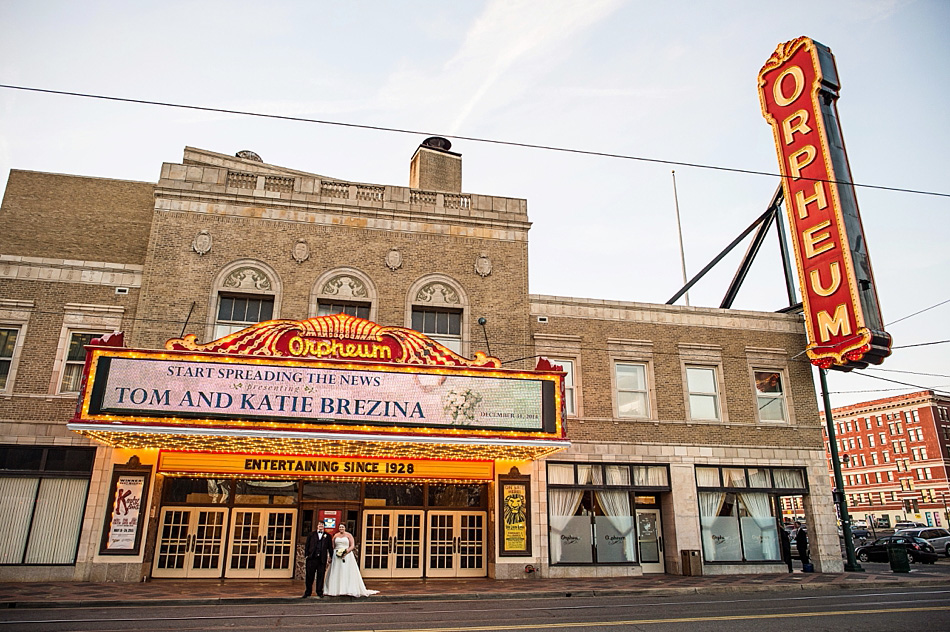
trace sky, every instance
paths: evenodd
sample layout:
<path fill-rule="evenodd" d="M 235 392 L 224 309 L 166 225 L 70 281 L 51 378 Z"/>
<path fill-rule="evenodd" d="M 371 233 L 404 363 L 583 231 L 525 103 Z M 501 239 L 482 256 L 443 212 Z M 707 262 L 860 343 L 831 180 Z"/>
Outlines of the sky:
<path fill-rule="evenodd" d="M 697 273 L 766 209 L 780 180 L 771 131 L 761 114 L 756 83 L 758 72 L 778 44 L 805 35 L 832 48 L 842 86 L 837 106 L 855 183 L 932 193 L 927 194 L 859 187 L 857 194 L 883 315 L 896 350 L 879 368 L 828 375 L 833 406 L 841 406 L 929 387 L 950 392 L 950 279 L 950 151 L 950 2 L 900 0 L 653 2 L 636 0 L 324 1 L 134 2 L 0 0 L 0 84 L 280 115 L 413 131 L 402 133 L 0 89 L 0 188 L 14 169 L 155 182 L 163 162 L 180 162 L 185 145 L 223 153 L 252 149 L 268 163 L 356 182 L 408 186 L 409 159 L 427 135 L 447 136 L 463 157 L 463 192 L 527 199 L 532 228 L 528 239 L 531 293 L 664 304 L 683 285 L 676 216 L 678 198 L 687 274 Z M 772 312 L 788 305 L 777 238 L 771 233 L 733 307 Z M 692 306 L 718 307 L 746 247 L 744 242 L 688 293 Z M 625 159 L 461 140 L 459 136 L 631 156 Z"/>

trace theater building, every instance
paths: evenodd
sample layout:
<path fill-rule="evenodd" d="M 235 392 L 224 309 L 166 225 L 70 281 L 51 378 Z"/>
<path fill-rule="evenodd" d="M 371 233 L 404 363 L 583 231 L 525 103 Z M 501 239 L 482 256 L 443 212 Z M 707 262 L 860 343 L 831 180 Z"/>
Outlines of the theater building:
<path fill-rule="evenodd" d="M 800 356 L 807 342 L 798 315 L 534 295 L 528 289 L 528 220 L 526 200 L 462 193 L 460 157 L 443 138 L 422 143 L 410 160 L 409 187 L 357 183 L 267 164 L 251 151 L 232 156 L 186 147 L 182 163 L 164 164 L 155 184 L 13 170 L 3 197 L 0 249 L 0 580 L 136 581 L 166 578 L 290 578 L 301 574 L 301 543 L 316 521 L 347 524 L 356 536 L 364 578 L 492 577 L 497 578 L 628 576 L 649 573 L 757 573 L 783 570 L 776 531 L 783 499 L 801 497 L 817 571 L 840 571 L 841 563 L 810 364 Z"/>

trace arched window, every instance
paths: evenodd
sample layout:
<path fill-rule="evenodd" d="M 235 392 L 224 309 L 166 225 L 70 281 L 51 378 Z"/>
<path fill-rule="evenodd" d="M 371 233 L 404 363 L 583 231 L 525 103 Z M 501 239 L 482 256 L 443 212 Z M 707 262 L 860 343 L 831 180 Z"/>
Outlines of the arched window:
<path fill-rule="evenodd" d="M 407 321 L 406 326 L 427 335 L 461 355 L 466 356 L 468 352 L 469 310 L 468 298 L 460 284 L 446 275 L 428 275 L 417 281 L 411 286 L 407 301 Z"/>
<path fill-rule="evenodd" d="M 241 260 L 227 265 L 216 277 L 210 300 L 209 320 L 208 327 L 210 339 L 215 340 L 248 327 L 259 322 L 278 318 L 281 293 L 281 283 L 275 271 L 264 263 L 254 260 Z"/>
<path fill-rule="evenodd" d="M 337 268 L 320 275 L 311 292 L 309 312 L 311 316 L 324 316 L 339 313 L 343 313 L 376 322 L 377 293 L 375 286 L 367 275 L 353 268 Z"/>

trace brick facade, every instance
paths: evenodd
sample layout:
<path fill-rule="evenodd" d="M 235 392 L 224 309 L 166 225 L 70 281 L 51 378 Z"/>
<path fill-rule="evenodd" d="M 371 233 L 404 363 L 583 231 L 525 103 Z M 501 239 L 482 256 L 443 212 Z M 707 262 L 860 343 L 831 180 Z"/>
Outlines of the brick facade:
<path fill-rule="evenodd" d="M 125 331 L 127 347 L 160 349 L 168 339 L 195 332 L 200 340 L 211 340 L 218 296 L 229 273 L 244 265 L 266 276 L 266 296 L 274 296 L 274 317 L 299 320 L 313 317 L 327 279 L 355 279 L 371 308 L 372 319 L 383 325 L 409 326 L 412 305 L 426 306 L 432 284 L 448 290 L 438 305 L 462 312 L 462 355 L 489 350 L 508 368 L 533 369 L 538 355 L 575 361 L 577 413 L 565 421 L 572 447 L 550 461 L 662 464 L 670 467 L 670 490 L 661 496 L 666 572 L 681 572 L 679 550 L 701 549 L 694 465 L 802 468 L 810 490 L 804 501 L 814 535 L 813 554 L 818 570 L 841 569 L 811 369 L 799 353 L 806 346 L 801 318 L 792 315 L 529 295 L 527 246 L 529 226 L 526 200 L 461 193 L 460 155 L 448 173 L 413 174 L 419 182 L 449 182 L 431 190 L 348 182 L 188 147 L 181 164 L 164 164 L 156 184 L 12 171 L 0 218 L 11 229 L 0 236 L 0 322 L 26 328 L 15 360 L 15 380 L 0 397 L 0 426 L 5 444 L 89 444 L 66 429 L 76 397 L 57 393 L 65 334 L 77 328 Z M 99 446 L 75 567 L 31 567 L 27 579 L 138 579 L 149 574 L 156 522 L 154 505 L 143 552 L 132 560 L 97 555 L 111 467 L 126 462 L 132 453 Z M 533 556 L 525 559 L 490 558 L 491 577 L 521 577 L 528 562 L 550 575 L 640 574 L 640 566 L 566 567 L 548 564 L 546 467 L 543 461 L 519 465 L 532 479 Z M 645 419 L 627 419 L 618 415 L 614 363 L 628 359 L 648 365 L 651 411 Z M 711 423 L 689 420 L 685 367 L 698 361 L 718 368 L 722 419 Z M 780 371 L 788 413 L 785 422 L 759 421 L 752 369 Z M 785 568 L 777 565 L 712 564 L 705 572 L 725 573 Z M 425 148 L 413 167 L 424 171 L 436 152 Z M 0 578 L 19 574 L 21 567 L 0 567 Z M 154 464 L 154 455 L 142 455 L 143 463 Z M 162 478 L 154 477 L 156 495 Z"/>

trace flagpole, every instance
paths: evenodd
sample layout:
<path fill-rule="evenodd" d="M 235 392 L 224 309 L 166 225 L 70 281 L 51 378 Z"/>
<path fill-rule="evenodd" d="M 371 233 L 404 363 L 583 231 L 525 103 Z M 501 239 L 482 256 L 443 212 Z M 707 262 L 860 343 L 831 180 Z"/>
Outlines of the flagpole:
<path fill-rule="evenodd" d="M 681 267 L 684 286 L 688 283 L 686 269 L 685 256 L 678 199 L 675 174 L 675 170 L 672 170 L 672 175 L 675 205 L 677 226 L 679 239 L 679 244 L 681 259 Z M 686 307 L 690 305 L 688 292 L 684 295 Z"/>

